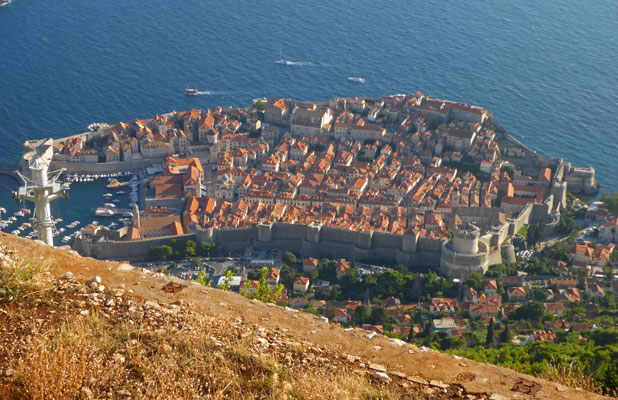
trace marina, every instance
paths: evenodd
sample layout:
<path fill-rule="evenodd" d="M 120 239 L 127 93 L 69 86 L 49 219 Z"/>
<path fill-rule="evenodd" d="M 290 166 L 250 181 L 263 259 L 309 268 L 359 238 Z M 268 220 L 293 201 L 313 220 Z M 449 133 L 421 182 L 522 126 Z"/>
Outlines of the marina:
<path fill-rule="evenodd" d="M 52 232 L 55 245 L 71 245 L 76 235 L 84 228 L 90 225 L 99 225 L 114 229 L 124 226 L 131 220 L 133 213 L 132 207 L 136 204 L 140 205 L 140 180 L 137 174 L 132 172 L 118 172 L 114 173 L 88 174 L 67 174 L 63 176 L 64 183 L 70 183 L 70 193 L 71 201 L 67 203 L 52 203 L 51 207 L 55 225 Z M 0 230 L 30 239 L 39 239 L 32 223 L 34 215 L 32 206 L 21 203 L 7 202 L 0 206 Z M 123 186 L 124 190 L 111 190 L 107 187 L 113 179 L 119 180 L 123 177 L 127 182 Z M 96 211 L 100 209 L 109 211 Z M 97 199 L 101 199 L 97 205 Z"/>

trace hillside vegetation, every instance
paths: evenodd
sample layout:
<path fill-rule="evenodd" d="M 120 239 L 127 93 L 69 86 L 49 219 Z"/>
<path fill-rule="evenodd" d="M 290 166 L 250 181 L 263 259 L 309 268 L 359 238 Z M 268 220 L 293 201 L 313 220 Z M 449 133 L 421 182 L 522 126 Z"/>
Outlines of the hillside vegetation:
<path fill-rule="evenodd" d="M 239 295 L 138 271 L 127 265 L 82 258 L 69 251 L 55 249 L 23 239 L 2 235 L 0 241 L 0 399 L 119 398 L 207 398 L 396 399 L 401 398 L 498 399 L 535 393 L 536 398 L 556 399 L 597 398 L 594 394 L 502 369 L 443 354 L 357 329 L 343 330 L 315 316 L 245 298 Z"/>

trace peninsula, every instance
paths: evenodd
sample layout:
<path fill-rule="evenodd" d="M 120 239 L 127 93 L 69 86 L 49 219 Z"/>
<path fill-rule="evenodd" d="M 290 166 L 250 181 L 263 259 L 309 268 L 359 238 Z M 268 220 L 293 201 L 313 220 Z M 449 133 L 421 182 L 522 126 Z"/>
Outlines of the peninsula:
<path fill-rule="evenodd" d="M 325 256 L 394 261 L 407 265 L 423 265 L 439 268 L 445 275 L 460 277 L 486 271 L 489 265 L 515 259 L 511 239 L 525 224 L 546 224 L 549 234 L 556 229 L 567 192 L 593 192 L 597 186 L 592 168 L 576 168 L 561 159 L 548 159 L 525 147 L 506 132 L 485 108 L 432 98 L 419 92 L 412 95 L 397 95 L 378 98 L 334 98 L 327 102 L 302 102 L 285 99 L 259 99 L 249 109 L 219 108 L 156 115 L 151 119 L 99 126 L 97 131 L 55 141 L 47 146 L 53 169 L 63 167 L 69 171 L 95 173 L 140 170 L 147 179 L 145 202 L 127 226 L 114 230 L 97 227 L 83 230 L 72 245 L 77 251 L 94 257 L 138 260 L 145 258 L 150 248 L 176 238 L 215 243 L 224 253 L 243 253 L 249 245 L 257 249 L 277 248 L 307 257 Z"/>

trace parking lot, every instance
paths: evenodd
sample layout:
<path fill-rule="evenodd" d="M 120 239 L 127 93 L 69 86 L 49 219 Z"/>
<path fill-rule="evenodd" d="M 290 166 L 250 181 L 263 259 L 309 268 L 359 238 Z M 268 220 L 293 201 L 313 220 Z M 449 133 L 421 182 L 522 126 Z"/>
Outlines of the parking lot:
<path fill-rule="evenodd" d="M 138 263 L 133 263 L 134 266 L 148 269 L 154 272 L 159 272 L 168 273 L 181 279 L 192 280 L 196 280 L 201 270 L 204 270 L 211 281 L 218 276 L 223 275 L 228 268 L 233 267 L 241 267 L 240 259 L 226 258 L 200 258 L 197 264 L 192 260 L 185 260 L 158 262 Z"/>

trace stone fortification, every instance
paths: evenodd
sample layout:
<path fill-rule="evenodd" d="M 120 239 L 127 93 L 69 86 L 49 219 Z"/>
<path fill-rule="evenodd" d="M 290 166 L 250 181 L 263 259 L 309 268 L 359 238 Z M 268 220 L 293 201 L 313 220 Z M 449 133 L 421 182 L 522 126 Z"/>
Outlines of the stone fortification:
<path fill-rule="evenodd" d="M 598 192 L 598 184 L 595 178 L 595 170 L 591 167 L 585 168 L 573 167 L 570 163 L 566 163 L 560 158 L 548 158 L 527 147 L 508 133 L 499 123 L 492 119 L 492 123 L 497 134 L 496 141 L 499 145 L 502 152 L 503 157 L 517 166 L 524 174 L 536 176 L 541 168 L 551 168 L 555 173 L 553 189 L 557 190 L 561 192 L 568 190 L 573 193 L 584 193 L 589 194 Z M 555 199 L 565 205 L 566 197 L 561 196 Z M 563 187 L 563 183 L 569 184 Z"/>
<path fill-rule="evenodd" d="M 92 244 L 84 238 L 79 236 L 74 242 L 72 248 L 84 256 L 100 259 L 138 261 L 142 261 L 148 258 L 148 251 L 152 246 L 161 245 L 168 245 L 173 238 L 181 241 L 190 240 L 196 241 L 196 234 L 189 234 L 185 235 L 161 237 L 134 241 L 114 240 L 101 239 Z"/>
<path fill-rule="evenodd" d="M 412 266 L 419 265 L 435 265 L 440 256 L 441 246 L 441 239 L 420 238 L 414 233 L 407 233 L 403 235 L 396 235 L 382 232 L 364 231 L 357 232 L 333 227 L 317 225 L 300 225 L 281 223 L 263 224 L 251 228 L 233 229 L 198 228 L 197 235 L 197 241 L 215 242 L 222 251 L 240 252 L 250 245 L 258 249 L 276 248 L 295 252 L 305 257 L 323 257 L 344 258 L 360 260 L 365 259 L 381 259 L 401 263 Z"/>
<path fill-rule="evenodd" d="M 453 239 L 448 241 L 443 241 L 440 263 L 440 271 L 445 274 L 451 277 L 467 277 L 476 272 L 485 273 L 488 267 L 488 257 L 489 253 L 487 244 L 479 240 L 480 236 L 480 230 L 477 226 L 470 224 L 457 225 L 453 232 Z"/>

